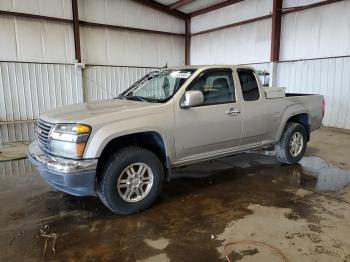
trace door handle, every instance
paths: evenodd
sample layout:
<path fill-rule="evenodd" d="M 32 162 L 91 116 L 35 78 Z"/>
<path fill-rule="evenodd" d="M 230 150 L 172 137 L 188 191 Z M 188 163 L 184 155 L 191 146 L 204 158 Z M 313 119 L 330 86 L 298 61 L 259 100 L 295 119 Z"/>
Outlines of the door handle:
<path fill-rule="evenodd" d="M 226 112 L 227 114 L 231 116 L 235 116 L 240 114 L 241 112 L 239 110 L 232 108 L 231 108 L 227 111 Z"/>

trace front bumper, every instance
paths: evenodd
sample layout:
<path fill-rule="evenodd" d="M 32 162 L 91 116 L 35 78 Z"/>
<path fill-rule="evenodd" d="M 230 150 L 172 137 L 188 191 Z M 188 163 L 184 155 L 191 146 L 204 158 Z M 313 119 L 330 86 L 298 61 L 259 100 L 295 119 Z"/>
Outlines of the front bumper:
<path fill-rule="evenodd" d="M 39 173 L 47 183 L 58 190 L 77 196 L 83 196 L 96 195 L 95 188 L 95 184 L 97 163 L 97 159 L 79 160 L 68 159 L 51 156 L 41 150 L 36 141 L 30 144 L 27 155 L 31 163 L 37 168 Z"/>

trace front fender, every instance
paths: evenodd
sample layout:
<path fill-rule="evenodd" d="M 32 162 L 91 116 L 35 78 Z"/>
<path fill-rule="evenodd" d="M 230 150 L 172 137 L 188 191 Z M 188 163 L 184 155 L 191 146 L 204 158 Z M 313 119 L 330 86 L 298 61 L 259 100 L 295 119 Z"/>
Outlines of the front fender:
<path fill-rule="evenodd" d="M 171 158 L 173 157 L 172 137 L 170 129 L 172 124 L 170 120 L 166 120 L 160 116 L 153 115 L 151 119 L 147 117 L 134 118 L 129 120 L 120 121 L 112 123 L 106 124 L 98 128 L 93 128 L 93 132 L 91 135 L 84 154 L 84 158 L 99 158 L 103 150 L 110 141 L 118 137 L 139 133 L 146 132 L 155 132 L 159 134 L 162 138 L 164 143 L 167 156 Z M 158 126 L 152 125 L 149 123 L 162 123 Z"/>

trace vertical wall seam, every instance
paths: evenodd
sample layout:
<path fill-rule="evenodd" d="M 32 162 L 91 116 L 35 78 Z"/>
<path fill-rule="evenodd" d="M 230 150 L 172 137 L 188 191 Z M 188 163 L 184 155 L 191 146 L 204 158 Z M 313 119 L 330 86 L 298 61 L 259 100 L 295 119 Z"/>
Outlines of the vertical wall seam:
<path fill-rule="evenodd" d="M 18 35 L 17 21 L 17 17 L 14 17 L 14 30 L 15 38 L 16 52 L 16 56 L 17 60 L 20 60 L 20 56 L 19 47 L 20 49 Z"/>

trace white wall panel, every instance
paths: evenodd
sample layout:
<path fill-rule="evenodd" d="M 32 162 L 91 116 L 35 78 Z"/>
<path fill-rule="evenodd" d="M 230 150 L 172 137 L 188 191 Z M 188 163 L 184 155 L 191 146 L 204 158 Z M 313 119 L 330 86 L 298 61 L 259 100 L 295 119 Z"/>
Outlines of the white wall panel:
<path fill-rule="evenodd" d="M 9 60 L 17 60 L 18 55 L 17 53 L 16 32 L 15 26 L 15 22 L 13 18 L 3 17 L 0 16 L 0 33 L 1 37 L 0 44 L 0 59 L 8 61 Z"/>
<path fill-rule="evenodd" d="M 136 66 L 147 67 L 157 67 L 164 66 L 166 62 L 170 66 L 184 65 L 185 53 L 185 41 L 183 37 L 134 32 L 121 30 L 95 28 L 89 27 L 81 27 L 82 47 L 82 52 L 83 60 L 89 64 L 108 65 Z"/>
<path fill-rule="evenodd" d="M 84 72 L 84 86 L 86 94 L 87 101 L 90 101 L 108 99 L 115 97 L 125 90 L 135 82 L 149 72 L 157 69 L 152 68 L 141 68 L 121 67 L 99 66 L 89 66 Z"/>
<path fill-rule="evenodd" d="M 271 19 L 269 19 L 260 21 L 239 26 L 213 32 L 192 37 L 191 42 L 191 64 L 245 64 L 269 61 L 270 51 L 271 23 Z"/>
<path fill-rule="evenodd" d="M 19 141 L 30 141 L 34 140 L 34 121 L 30 121 L 32 122 L 16 123 L 0 123 L 0 146 L 3 142 L 4 143 Z"/>
<path fill-rule="evenodd" d="M 302 6 L 324 1 L 325 0 L 284 0 L 283 3 L 283 8 L 289 8 L 293 7 Z"/>
<path fill-rule="evenodd" d="M 81 20 L 86 21 L 100 23 L 123 26 L 147 29 L 164 31 L 176 33 L 185 33 L 185 24 L 184 20 L 172 16 L 158 11 L 141 4 L 128 0 L 78 0 L 79 8 L 79 16 Z"/>
<path fill-rule="evenodd" d="M 194 33 L 201 31 L 234 23 L 262 16 L 269 15 L 272 9 L 272 0 L 251 0 L 247 1 L 244 1 L 210 12 L 197 16 L 193 17 L 191 21 L 191 32 Z"/>
<path fill-rule="evenodd" d="M 326 104 L 326 111 L 323 123 L 327 126 L 350 129 L 350 73 L 350 57 L 342 58 L 323 59 L 303 61 L 293 62 L 287 62 L 279 63 L 277 69 L 277 85 L 280 86 L 286 87 L 288 92 L 304 93 L 317 94 L 321 94 L 325 96 Z"/>
<path fill-rule="evenodd" d="M 142 52 L 142 66 L 149 67 L 156 66 L 160 66 L 158 63 L 158 48 L 159 37 L 158 35 L 150 34 L 142 34 L 142 45 L 143 43 Z"/>
<path fill-rule="evenodd" d="M 256 69 L 256 70 L 265 71 L 269 72 L 270 68 L 270 63 L 259 63 L 255 64 L 247 64 L 245 65 L 250 66 Z"/>
<path fill-rule="evenodd" d="M 283 16 L 282 21 L 281 44 L 281 51 L 280 60 L 286 60 L 302 59 L 311 58 L 328 57 L 348 55 L 350 54 L 350 35 L 349 31 L 350 25 L 350 1 L 342 1 L 340 2 L 331 4 L 302 11 L 288 14 Z"/>
<path fill-rule="evenodd" d="M 17 44 L 18 56 L 18 61 L 37 61 L 39 62 L 43 60 L 44 54 L 44 47 L 42 35 L 42 24 L 41 22 L 29 19 L 14 19 L 16 33 L 15 31 Z"/>
<path fill-rule="evenodd" d="M 26 13 L 38 15 L 57 17 L 58 18 L 72 19 L 72 5 L 71 0 L 0 0 L 0 10 Z"/>
<path fill-rule="evenodd" d="M 0 16 L 0 32 L 1 36 L 0 47 L 0 61 L 7 61 L 39 62 L 52 63 L 74 63 L 74 49 L 73 28 L 68 24 L 52 22 L 45 22 L 41 20 L 35 20 L 24 18 L 15 18 L 7 16 Z"/>
<path fill-rule="evenodd" d="M 81 73 L 71 65 L 47 64 L 20 63 L 4 62 L 0 62 L 0 121 L 10 121 L 36 119 L 42 113 L 54 108 L 60 107 L 64 105 L 82 102 Z"/>

